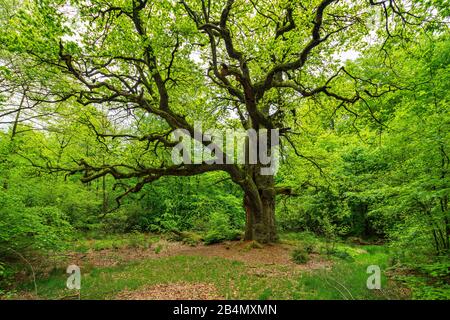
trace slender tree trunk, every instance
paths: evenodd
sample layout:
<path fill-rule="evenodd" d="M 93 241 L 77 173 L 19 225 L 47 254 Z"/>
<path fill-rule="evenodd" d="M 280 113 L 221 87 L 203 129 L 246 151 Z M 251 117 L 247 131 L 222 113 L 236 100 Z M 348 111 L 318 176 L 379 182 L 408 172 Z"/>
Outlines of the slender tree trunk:
<path fill-rule="evenodd" d="M 27 89 L 24 89 L 19 106 L 19 107 L 16 114 L 12 129 L 11 137 L 11 141 L 14 140 L 15 137 L 17 133 L 17 129 L 19 122 L 24 103 L 25 103 L 25 100 Z"/>

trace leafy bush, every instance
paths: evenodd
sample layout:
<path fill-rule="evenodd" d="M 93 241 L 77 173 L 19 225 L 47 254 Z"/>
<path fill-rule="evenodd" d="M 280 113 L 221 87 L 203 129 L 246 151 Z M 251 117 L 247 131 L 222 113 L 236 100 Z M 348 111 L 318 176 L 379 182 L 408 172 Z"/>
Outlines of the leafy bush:
<path fill-rule="evenodd" d="M 158 244 L 154 249 L 155 254 L 159 254 L 163 248 L 164 247 L 160 244 Z"/>
<path fill-rule="evenodd" d="M 206 236 L 204 238 L 204 243 L 208 245 L 211 244 L 218 243 L 229 240 L 238 240 L 240 236 L 241 232 L 236 230 L 228 230 L 224 233 L 221 232 L 216 230 L 213 230 L 208 232 Z"/>
<path fill-rule="evenodd" d="M 16 195 L 9 194 L 8 192 L 0 190 L 0 251 L 5 253 L 9 250 L 14 250 L 21 251 L 25 249 L 56 249 L 61 248 L 64 244 L 64 239 L 67 239 L 70 234 L 72 229 L 66 219 L 64 214 L 56 207 L 26 207 L 21 197 Z"/>
<path fill-rule="evenodd" d="M 347 251 L 339 249 L 336 249 L 332 251 L 331 254 L 332 255 L 338 258 L 349 261 L 354 261 L 354 259 Z"/>
<path fill-rule="evenodd" d="M 165 177 L 143 187 L 142 194 L 138 199 L 131 195 L 124 202 L 122 209 L 126 218 L 124 222 L 126 232 L 134 230 L 146 232 L 154 232 L 191 231 L 202 233 L 209 231 L 210 221 L 210 213 L 215 212 L 227 215 L 233 228 L 240 229 L 244 224 L 244 217 L 242 206 L 242 194 L 238 187 L 231 182 L 225 181 L 220 184 L 215 184 L 216 181 L 224 178 L 223 173 L 213 172 L 197 177 Z"/>
<path fill-rule="evenodd" d="M 211 217 L 209 230 L 204 238 L 205 244 L 210 244 L 217 243 L 228 240 L 234 240 L 238 239 L 240 235 L 240 231 L 233 229 L 230 225 L 229 217 L 227 215 L 220 213 L 212 213 Z"/>
<path fill-rule="evenodd" d="M 151 245 L 150 244 L 146 239 L 145 235 L 141 233 L 135 232 L 131 234 L 129 238 L 129 246 L 135 248 L 147 248 Z"/>
<path fill-rule="evenodd" d="M 182 232 L 182 239 L 181 241 L 185 244 L 192 246 L 195 246 L 199 244 L 202 240 L 202 236 L 194 232 Z"/>
<path fill-rule="evenodd" d="M 304 248 L 308 254 L 315 253 L 319 253 L 319 250 L 321 245 L 321 241 L 311 232 L 294 232 L 290 233 L 287 233 L 282 236 L 284 240 L 287 240 L 296 244 L 300 244 L 300 246 Z"/>
<path fill-rule="evenodd" d="M 13 277 L 15 272 L 11 267 L 4 263 L 0 262 L 0 296 L 5 293 L 3 291 L 2 293 L 2 288 L 7 288 L 11 285 L 13 281 Z"/>
<path fill-rule="evenodd" d="M 294 262 L 298 264 L 304 264 L 308 262 L 309 260 L 309 256 L 305 249 L 303 248 L 297 248 L 293 250 L 291 254 L 291 257 Z"/>

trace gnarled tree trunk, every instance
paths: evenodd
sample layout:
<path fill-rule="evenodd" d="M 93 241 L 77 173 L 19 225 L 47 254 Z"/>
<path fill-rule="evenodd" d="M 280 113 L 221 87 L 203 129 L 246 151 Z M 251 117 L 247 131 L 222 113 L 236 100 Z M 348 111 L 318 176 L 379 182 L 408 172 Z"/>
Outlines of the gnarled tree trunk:
<path fill-rule="evenodd" d="M 278 241 L 275 219 L 275 199 L 276 194 L 275 189 L 274 179 L 272 175 L 268 175 L 264 176 L 257 173 L 253 175 L 250 188 L 244 188 L 244 206 L 246 214 L 245 240 L 255 240 L 262 243 L 268 243 Z"/>

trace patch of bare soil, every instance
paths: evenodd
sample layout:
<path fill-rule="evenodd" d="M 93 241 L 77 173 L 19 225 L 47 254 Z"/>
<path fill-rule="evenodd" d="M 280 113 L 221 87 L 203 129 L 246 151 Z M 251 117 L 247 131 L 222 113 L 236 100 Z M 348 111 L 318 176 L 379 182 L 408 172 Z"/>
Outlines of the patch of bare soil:
<path fill-rule="evenodd" d="M 217 290 L 214 285 L 206 283 L 194 283 L 176 282 L 178 283 L 160 284 L 144 287 L 137 290 L 125 290 L 118 294 L 114 299 L 125 300 L 222 300 L 225 298 L 218 294 Z"/>

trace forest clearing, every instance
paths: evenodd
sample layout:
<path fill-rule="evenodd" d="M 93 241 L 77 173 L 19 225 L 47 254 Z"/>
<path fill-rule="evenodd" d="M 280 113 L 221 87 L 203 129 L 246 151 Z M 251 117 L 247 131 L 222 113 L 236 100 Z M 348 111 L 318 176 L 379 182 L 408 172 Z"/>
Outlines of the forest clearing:
<path fill-rule="evenodd" d="M 445 0 L 105 0 L 0 0 L 0 301 L 19 300 L 182 300 L 171 315 L 181 315 L 184 310 L 205 316 L 214 310 L 184 303 L 188 301 L 295 300 L 450 300 L 450 72 L 449 3 Z M 236 312 L 275 312 L 273 303 L 238 306 Z"/>
<path fill-rule="evenodd" d="M 411 299 L 411 290 L 401 281 L 402 273 L 386 272 L 382 279 L 382 290 L 367 290 L 366 281 L 369 275 L 366 271 L 368 263 L 376 263 L 387 271 L 389 263 L 387 249 L 380 245 L 335 244 L 335 249 L 342 254 L 325 255 L 326 244 L 318 242 L 311 242 L 311 237 L 305 236 L 303 240 L 296 239 L 297 235 L 289 234 L 281 243 L 264 246 L 250 242 L 233 241 L 206 246 L 202 244 L 188 245 L 184 242 L 164 240 L 157 236 L 136 235 L 125 237 L 81 241 L 73 244 L 75 249 L 63 258 L 46 260 L 46 264 L 40 265 L 36 283 L 38 295 L 34 295 L 34 283 L 30 281 L 10 298 L 37 299 L 95 299 L 168 300 L 279 299 Z M 65 267 L 71 264 L 79 265 L 82 272 L 82 289 L 79 297 L 66 287 Z M 307 261 L 298 264 L 292 258 L 292 251 L 301 243 L 312 249 Z"/>

